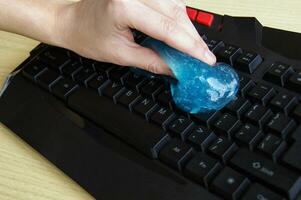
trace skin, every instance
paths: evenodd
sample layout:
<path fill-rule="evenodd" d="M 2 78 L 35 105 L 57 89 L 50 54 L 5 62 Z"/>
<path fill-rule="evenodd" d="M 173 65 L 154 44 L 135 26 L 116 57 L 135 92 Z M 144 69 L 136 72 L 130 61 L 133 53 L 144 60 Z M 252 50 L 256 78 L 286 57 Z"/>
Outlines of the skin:
<path fill-rule="evenodd" d="M 216 61 L 215 56 L 211 53 L 206 45 L 193 26 L 186 13 L 184 0 L 83 0 L 76 2 L 65 0 L 0 0 L 0 29 L 22 35 L 53 45 L 69 49 L 85 57 L 100 61 L 109 62 L 125 66 L 136 66 L 154 73 L 172 75 L 169 69 L 156 53 L 135 43 L 130 28 L 138 30 L 154 38 L 162 41 L 175 48 L 207 63 L 213 65 Z"/>

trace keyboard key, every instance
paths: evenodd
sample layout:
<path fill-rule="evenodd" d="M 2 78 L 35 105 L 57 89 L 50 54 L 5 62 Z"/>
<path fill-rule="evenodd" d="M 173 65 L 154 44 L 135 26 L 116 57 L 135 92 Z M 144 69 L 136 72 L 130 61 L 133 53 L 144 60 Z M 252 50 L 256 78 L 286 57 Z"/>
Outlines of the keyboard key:
<path fill-rule="evenodd" d="M 192 145 L 195 149 L 205 151 L 205 150 L 209 145 L 213 141 L 216 139 L 216 135 L 210 130 L 202 126 L 195 126 L 192 131 L 189 135 L 187 139 L 188 142 L 192 144 Z"/>
<path fill-rule="evenodd" d="M 134 90 L 130 90 L 126 89 L 122 95 L 117 99 L 117 102 L 125 106 L 131 110 L 134 103 L 139 99 L 140 99 L 140 95 L 135 91 Z"/>
<path fill-rule="evenodd" d="M 213 14 L 201 11 L 199 11 L 196 19 L 197 22 L 208 27 L 212 27 L 211 26 L 214 20 L 214 16 Z"/>
<path fill-rule="evenodd" d="M 46 70 L 46 66 L 43 64 L 37 61 L 33 61 L 35 62 L 28 63 L 22 71 L 23 75 L 32 80 L 35 81 L 37 76 L 45 70 Z"/>
<path fill-rule="evenodd" d="M 59 78 L 61 78 L 60 74 L 59 74 L 55 71 L 47 69 L 42 72 L 42 73 L 38 75 L 36 79 L 38 84 L 43 88 L 47 90 L 51 90 L 51 85 L 55 83 Z"/>
<path fill-rule="evenodd" d="M 225 167 L 221 172 L 213 181 L 211 185 L 212 190 L 219 194 L 226 199 L 233 200 L 239 199 L 240 197 L 246 189 L 250 182 L 247 178 L 236 171 L 228 167 Z"/>
<path fill-rule="evenodd" d="M 110 130 L 110 132 L 135 148 L 149 157 L 155 159 L 158 157 L 158 153 L 161 148 L 166 144 L 170 137 L 160 128 L 151 124 L 144 119 L 132 113 L 126 108 L 122 106 L 117 106 L 111 101 L 107 98 L 99 95 L 92 91 L 85 88 L 81 88 L 70 95 L 68 99 L 68 106 L 76 112 L 81 114 L 81 115 L 97 124 L 99 126 L 107 130 Z"/>
<path fill-rule="evenodd" d="M 276 161 L 286 147 L 286 142 L 284 141 L 280 138 L 271 134 L 269 134 L 258 144 L 257 149 L 265 154 L 275 161 Z"/>
<path fill-rule="evenodd" d="M 81 83 L 82 84 L 86 85 L 87 81 L 92 78 L 96 74 L 92 68 L 83 68 L 77 72 L 75 72 L 74 76 L 74 80 Z"/>
<path fill-rule="evenodd" d="M 229 158 L 237 149 L 237 145 L 228 139 L 224 137 L 218 137 L 210 146 L 208 149 L 209 152 L 213 155 L 219 159 L 224 163 L 226 163 L 227 162 Z"/>
<path fill-rule="evenodd" d="M 187 7 L 186 10 L 187 14 L 191 21 L 194 21 L 195 20 L 198 13 L 198 11 L 194 9 L 190 8 Z"/>
<path fill-rule="evenodd" d="M 113 64 L 109 63 L 99 62 L 95 62 L 94 64 L 93 62 L 93 67 L 95 71 L 100 73 L 105 74 L 108 76 L 110 71 L 116 67 Z"/>
<path fill-rule="evenodd" d="M 39 58 L 40 60 L 48 65 L 54 69 L 59 70 L 70 61 L 69 56 L 68 58 L 67 52 L 62 52 L 64 51 L 58 48 L 49 48 L 41 54 Z"/>
<path fill-rule="evenodd" d="M 255 53 L 251 52 L 244 52 L 243 54 L 238 57 L 235 63 L 235 68 L 239 70 L 251 74 L 255 71 L 262 62 L 262 57 L 259 55 Z"/>
<path fill-rule="evenodd" d="M 241 124 L 241 122 L 235 117 L 227 113 L 225 113 L 215 122 L 214 127 L 217 133 L 227 136 L 230 139 L 233 133 L 238 129 Z"/>
<path fill-rule="evenodd" d="M 291 66 L 278 62 L 271 64 L 271 69 L 264 75 L 264 79 L 268 81 L 276 84 L 283 87 L 284 86 L 286 82 L 288 77 L 293 73 L 293 70 Z"/>
<path fill-rule="evenodd" d="M 174 134 L 179 137 L 180 137 L 184 140 L 185 140 L 188 132 L 192 128 L 193 124 L 191 120 L 186 117 L 182 116 L 178 116 L 170 123 L 168 128 L 170 132 Z"/>
<path fill-rule="evenodd" d="M 82 66 L 79 61 L 72 61 L 68 63 L 64 66 L 63 66 L 61 70 L 64 75 L 69 77 L 73 77 L 74 74 L 82 68 Z"/>
<path fill-rule="evenodd" d="M 225 46 L 225 44 L 221 41 L 219 40 L 209 39 L 205 41 L 207 42 L 206 43 L 208 47 L 210 50 L 211 51 L 214 53 L 215 53 L 219 50 Z"/>
<path fill-rule="evenodd" d="M 231 102 L 227 105 L 226 104 L 225 110 L 230 113 L 237 116 L 239 119 L 251 106 L 251 105 L 250 101 L 242 97 L 238 97 L 237 99 Z"/>
<path fill-rule="evenodd" d="M 274 97 L 276 93 L 274 89 L 270 87 L 260 84 L 254 87 L 254 88 L 249 91 L 247 96 L 252 100 L 255 102 L 260 102 L 264 105 L 266 105 L 270 100 L 270 99 Z"/>
<path fill-rule="evenodd" d="M 110 82 L 109 84 L 102 89 L 101 94 L 102 94 L 107 97 L 108 97 L 116 102 L 116 98 L 123 92 L 124 92 L 125 88 L 123 87 L 121 83 L 114 82 Z"/>
<path fill-rule="evenodd" d="M 173 139 L 166 145 L 165 145 L 159 153 L 159 158 L 160 160 L 173 168 L 179 170 L 177 171 L 182 171 L 184 164 L 193 156 L 193 152 L 194 152 L 193 148 L 188 145 L 180 140 L 178 139 Z"/>
<path fill-rule="evenodd" d="M 226 45 L 226 46 L 220 49 L 217 53 L 217 58 L 219 62 L 224 62 L 230 64 L 232 67 L 234 64 L 234 62 L 238 56 L 242 53 L 242 50 L 238 47 L 231 45 Z"/>
<path fill-rule="evenodd" d="M 296 195 L 300 192 L 301 188 L 301 179 L 299 175 L 294 172 L 276 164 L 269 160 L 246 149 L 240 149 L 234 156 L 230 161 L 231 165 L 245 173 L 249 174 L 250 178 L 254 179 L 263 183 L 273 188 L 275 188 L 281 193 L 286 195 L 290 199 L 295 199 Z"/>
<path fill-rule="evenodd" d="M 240 88 L 239 87 L 240 92 L 243 96 L 255 85 L 254 81 L 252 81 L 249 77 L 239 74 Z"/>
<path fill-rule="evenodd" d="M 300 94 L 301 94 L 301 72 L 297 73 L 292 74 L 292 76 L 290 77 L 286 86 L 287 88 L 296 92 Z"/>
<path fill-rule="evenodd" d="M 68 96 L 71 93 L 78 87 L 77 83 L 70 79 L 65 78 L 61 78 L 63 79 L 60 79 L 55 83 L 52 85 L 52 92 L 58 97 L 64 100 L 66 100 Z"/>
<path fill-rule="evenodd" d="M 294 120 L 288 117 L 287 117 L 283 114 L 277 113 L 271 120 L 267 125 L 267 130 L 272 133 L 274 133 L 280 137 L 285 138 L 286 138 L 287 134 L 291 132 L 295 128 L 296 124 Z"/>
<path fill-rule="evenodd" d="M 221 116 L 221 113 L 218 111 L 213 111 L 209 113 L 207 113 L 197 114 L 192 116 L 193 119 L 202 124 L 206 126 L 208 127 L 206 128 L 210 128 L 213 124 L 214 126 L 214 122 Z"/>
<path fill-rule="evenodd" d="M 262 127 L 270 120 L 273 115 L 273 114 L 270 109 L 267 108 L 261 105 L 257 104 L 255 104 L 246 112 L 245 117 L 246 120 L 251 122 L 251 123 L 260 127 Z"/>
<path fill-rule="evenodd" d="M 80 57 L 80 61 L 85 68 L 93 68 L 93 64 L 96 62 L 94 60 L 82 57 Z"/>
<path fill-rule="evenodd" d="M 106 86 L 109 82 L 106 76 L 102 74 L 97 74 L 87 81 L 88 88 L 89 87 L 93 89 L 98 91 L 99 94 L 101 90 L 101 89 Z"/>
<path fill-rule="evenodd" d="M 251 185 L 246 193 L 242 198 L 242 200 L 284 200 L 284 198 L 279 195 L 275 193 L 269 189 L 257 183 L 255 183 Z"/>
<path fill-rule="evenodd" d="M 109 77 L 112 81 L 116 82 L 120 82 L 120 83 L 124 84 L 125 77 L 128 75 L 129 75 L 130 71 L 129 73 L 129 68 L 127 67 L 117 67 L 113 69 L 109 72 Z"/>
<path fill-rule="evenodd" d="M 126 86 L 132 89 L 134 89 L 138 92 L 141 87 L 146 81 L 145 77 L 132 73 L 124 79 L 126 80 L 124 81 Z"/>
<path fill-rule="evenodd" d="M 189 161 L 185 167 L 184 172 L 186 176 L 208 188 L 209 183 L 216 175 L 221 168 L 222 168 L 219 162 L 216 160 L 203 153 L 198 153 Z"/>
<path fill-rule="evenodd" d="M 152 99 L 144 97 L 144 98 L 141 99 L 134 107 L 134 111 L 140 114 L 141 115 L 142 115 L 148 120 L 151 113 L 156 109 L 157 109 L 158 105 L 158 104 L 153 101 L 152 100 Z"/>
<path fill-rule="evenodd" d="M 300 153 L 301 145 L 301 141 L 294 143 L 284 154 L 282 161 L 289 166 L 294 168 L 300 171 L 301 173 L 301 158 Z M 299 134 L 301 133 L 300 131 Z"/>
<path fill-rule="evenodd" d="M 160 126 L 164 128 L 165 128 L 168 123 L 175 117 L 175 115 L 169 108 L 163 107 L 161 107 L 152 115 L 151 120 L 151 121 Z"/>
<path fill-rule="evenodd" d="M 171 102 L 173 101 L 172 98 L 171 91 L 169 90 L 165 90 L 163 91 L 158 95 L 157 100 L 164 105 L 167 106 L 171 107 Z"/>
<path fill-rule="evenodd" d="M 296 142 L 301 143 L 301 125 L 300 125 L 296 128 L 295 129 L 293 133 L 292 132 L 291 138 Z"/>
<path fill-rule="evenodd" d="M 234 138 L 235 136 L 236 141 L 240 144 L 246 145 L 249 149 L 253 150 L 254 146 L 258 143 L 259 139 L 262 137 L 262 133 L 260 129 L 257 127 L 251 124 L 250 124 L 246 123 L 248 124 L 243 125 L 240 129 L 235 135 Z"/>
<path fill-rule="evenodd" d="M 294 107 L 295 107 L 297 103 L 297 99 L 295 96 L 288 94 L 284 92 L 281 92 L 271 100 L 270 104 L 273 111 L 278 112 L 282 112 L 286 114 L 286 115 L 290 115 L 289 114 Z"/>
<path fill-rule="evenodd" d="M 299 122 L 301 123 L 301 104 L 298 104 L 294 110 L 293 113 L 294 118 Z"/>
<path fill-rule="evenodd" d="M 142 93 L 149 96 L 153 98 L 154 101 L 156 96 L 156 95 L 161 92 L 164 86 L 162 80 L 156 79 L 152 79 L 146 83 L 141 89 Z"/>

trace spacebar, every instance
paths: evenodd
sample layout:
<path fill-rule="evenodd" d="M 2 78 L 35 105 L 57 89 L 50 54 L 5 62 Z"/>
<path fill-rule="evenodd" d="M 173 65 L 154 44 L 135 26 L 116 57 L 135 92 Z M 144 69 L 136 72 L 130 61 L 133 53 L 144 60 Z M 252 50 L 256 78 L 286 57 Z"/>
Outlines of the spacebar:
<path fill-rule="evenodd" d="M 102 128 L 106 129 L 108 131 L 123 140 L 127 143 L 131 145 L 138 150 L 144 153 L 148 156 L 152 158 L 157 158 L 159 149 L 169 141 L 169 136 L 160 128 L 149 123 L 138 115 L 132 113 L 128 110 L 120 105 L 116 105 L 111 101 L 105 97 L 100 96 L 93 92 L 88 89 L 82 88 L 72 93 L 68 98 L 68 106 L 73 110 L 78 113 L 82 116 L 92 121 Z"/>

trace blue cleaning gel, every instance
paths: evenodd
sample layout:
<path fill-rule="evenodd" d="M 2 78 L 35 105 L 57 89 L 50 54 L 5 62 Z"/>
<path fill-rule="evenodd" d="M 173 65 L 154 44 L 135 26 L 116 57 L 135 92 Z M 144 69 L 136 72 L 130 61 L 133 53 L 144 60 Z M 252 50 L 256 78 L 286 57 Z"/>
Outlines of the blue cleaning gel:
<path fill-rule="evenodd" d="M 173 99 L 176 105 L 181 109 L 192 114 L 205 113 L 221 109 L 231 101 L 235 99 L 239 86 L 239 78 L 236 72 L 228 65 L 223 63 L 219 63 L 214 66 L 211 66 L 201 61 L 170 47 L 162 42 L 148 37 L 142 44 L 144 46 L 152 49 L 159 54 L 161 58 L 165 61 L 174 74 L 177 81 L 171 81 L 171 91 Z"/>

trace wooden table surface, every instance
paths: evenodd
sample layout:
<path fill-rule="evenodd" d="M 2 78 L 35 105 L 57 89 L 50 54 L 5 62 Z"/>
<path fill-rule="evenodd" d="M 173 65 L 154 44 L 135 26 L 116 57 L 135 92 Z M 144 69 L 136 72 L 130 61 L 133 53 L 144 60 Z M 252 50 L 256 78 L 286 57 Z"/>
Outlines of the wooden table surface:
<path fill-rule="evenodd" d="M 93 199 L 91 196 L 64 174 L 9 130 L 0 124 L 0 200 L 30 199 L 51 200 Z M 301 0 L 295 0 L 286 1 L 280 0 L 239 0 L 229 0 L 225 1 L 219 0 L 188 0 L 187 5 L 216 13 L 240 16 L 255 16 L 264 25 L 292 31 L 301 32 Z M 38 42 L 24 37 L 0 31 L 0 85 L 2 84 L 6 76 L 19 64 L 27 57 L 29 52 Z"/>

